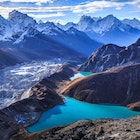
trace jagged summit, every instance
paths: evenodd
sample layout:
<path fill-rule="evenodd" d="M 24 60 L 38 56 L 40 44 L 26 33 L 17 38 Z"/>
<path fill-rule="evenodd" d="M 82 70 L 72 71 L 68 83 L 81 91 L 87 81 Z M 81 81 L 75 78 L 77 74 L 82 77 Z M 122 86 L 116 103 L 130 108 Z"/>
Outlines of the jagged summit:
<path fill-rule="evenodd" d="M 92 17 L 85 15 L 82 16 L 77 24 L 73 23 L 74 22 L 69 22 L 65 25 L 57 24 L 55 24 L 51 22 L 42 23 L 42 21 L 37 22 L 31 17 L 16 10 L 13 10 L 13 11 L 9 13 L 9 15 L 8 19 L 4 19 L 1 15 L 0 19 L 1 31 L 2 38 L 1 36 L 0 40 L 10 40 L 8 39 L 14 40 L 18 38 L 22 35 L 30 28 L 34 28 L 40 32 L 40 31 L 44 34 L 49 35 L 53 35 L 60 34 L 58 33 L 64 34 L 64 32 L 68 32 L 69 34 L 69 29 L 71 28 L 75 28 L 75 29 L 85 33 L 92 39 L 102 43 L 105 44 L 111 43 L 121 45 L 128 45 L 135 41 L 140 35 L 140 21 L 134 18 L 133 20 L 126 20 L 122 21 L 118 19 L 113 15 L 109 15 L 105 17 L 101 18 L 102 17 Z"/>
<path fill-rule="evenodd" d="M 89 16 L 85 15 L 84 15 L 82 16 L 81 17 L 79 23 L 82 22 L 91 22 L 91 23 L 95 21 Z"/>
<path fill-rule="evenodd" d="M 35 25 L 36 23 L 36 21 L 31 17 L 30 17 L 26 14 L 24 14 L 16 10 L 13 10 L 13 11 L 9 13 L 8 20 L 13 24 L 17 26 L 18 24 L 19 28 L 21 28 L 30 27 Z"/>
<path fill-rule="evenodd" d="M 138 19 L 134 18 L 132 19 L 125 19 L 122 21 L 123 23 L 128 25 L 134 28 L 140 29 L 140 21 Z"/>
<path fill-rule="evenodd" d="M 84 71 L 88 71 L 97 72 L 104 71 L 116 66 L 124 65 L 128 65 L 140 63 L 140 48 L 139 50 L 140 44 L 140 37 L 136 42 L 131 45 L 130 45 L 127 47 L 122 47 L 112 44 L 103 45 L 103 46 L 98 49 L 94 52 L 92 54 L 85 63 L 81 66 L 80 70 Z"/>

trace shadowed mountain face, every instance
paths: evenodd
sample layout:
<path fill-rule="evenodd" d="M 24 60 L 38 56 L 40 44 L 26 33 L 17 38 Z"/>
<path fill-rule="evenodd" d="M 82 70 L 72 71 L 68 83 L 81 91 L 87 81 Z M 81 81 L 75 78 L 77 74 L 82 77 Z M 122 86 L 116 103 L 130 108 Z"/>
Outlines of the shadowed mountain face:
<path fill-rule="evenodd" d="M 87 77 L 75 80 L 68 85 L 62 92 L 62 93 L 66 95 L 82 101 L 85 101 L 91 103 L 106 103 L 113 104 L 126 105 L 131 103 L 136 102 L 140 100 L 140 85 L 139 87 L 140 79 L 140 74 L 139 76 L 140 70 L 140 64 L 136 65 L 121 67 L 104 72 L 95 74 L 92 75 Z"/>
<path fill-rule="evenodd" d="M 103 46 L 98 49 L 94 52 L 92 54 L 88 59 L 80 68 L 80 70 L 87 71 L 95 72 L 99 72 L 104 71 L 113 67 L 118 66 L 125 64 L 128 65 L 136 63 L 140 63 L 140 39 L 138 39 L 137 42 L 127 47 L 120 47 L 116 45 L 112 44 L 103 45 Z"/>
<path fill-rule="evenodd" d="M 48 38 L 45 35 L 39 34 L 33 37 L 26 37 L 23 42 L 21 42 L 17 44 L 12 44 L 12 42 L 0 42 L 0 68 L 2 68 L 8 66 L 14 65 L 18 63 L 27 62 L 34 60 L 48 60 L 57 58 L 58 59 L 68 60 L 77 61 L 77 62 L 85 60 L 85 56 L 68 47 L 64 44 L 62 44 L 56 41 L 52 40 Z"/>
<path fill-rule="evenodd" d="M 2 50 L 0 50 L 0 69 L 3 68 L 7 66 L 11 66 L 21 62 L 20 59 L 19 59 L 13 55 Z"/>
<path fill-rule="evenodd" d="M 2 63 L 1 62 L 0 67 L 2 67 L 12 64 L 10 65 L 15 64 L 19 62 L 25 62 L 35 60 L 43 60 L 55 58 L 59 58 L 65 60 L 80 61 L 82 60 L 90 54 L 102 44 L 92 39 L 87 35 L 83 32 L 76 30 L 78 29 L 70 28 L 69 30 L 65 31 L 56 26 L 55 24 L 51 22 L 41 23 L 37 23 L 34 19 L 30 17 L 26 14 L 24 14 L 15 10 L 9 13 L 9 19 L 4 19 L 1 15 L 0 18 L 0 49 L 6 52 L 7 58 L 6 56 L 3 58 L 7 59 L 12 56 L 17 59 L 11 59 L 11 61 L 9 64 L 1 59 Z"/>

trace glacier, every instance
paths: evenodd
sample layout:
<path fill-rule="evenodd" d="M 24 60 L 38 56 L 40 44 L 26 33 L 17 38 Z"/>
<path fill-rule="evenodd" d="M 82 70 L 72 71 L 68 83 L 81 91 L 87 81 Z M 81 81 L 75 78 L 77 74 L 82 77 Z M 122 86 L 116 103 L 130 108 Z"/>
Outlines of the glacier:
<path fill-rule="evenodd" d="M 0 82 L 0 109 L 4 108 L 17 101 L 28 97 L 30 95 L 28 94 L 31 87 L 36 83 L 45 77 L 50 75 L 57 71 L 58 67 L 60 67 L 62 64 L 63 63 L 59 60 L 53 60 L 51 61 L 35 61 L 28 63 L 18 64 L 14 66 L 3 68 L 5 69 L 0 70 L 0 77 L 1 75 Z"/>

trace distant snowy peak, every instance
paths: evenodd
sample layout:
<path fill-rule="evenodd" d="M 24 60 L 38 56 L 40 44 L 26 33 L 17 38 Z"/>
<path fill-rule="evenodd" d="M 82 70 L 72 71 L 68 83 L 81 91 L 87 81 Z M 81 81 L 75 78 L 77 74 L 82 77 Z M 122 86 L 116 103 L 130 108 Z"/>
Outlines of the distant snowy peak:
<path fill-rule="evenodd" d="M 86 32 L 84 31 L 89 32 L 94 32 L 100 34 L 101 34 L 107 31 L 116 27 L 121 24 L 120 20 L 119 20 L 115 17 L 113 15 L 109 15 L 103 18 L 99 17 L 95 18 L 96 17 L 91 18 L 93 17 L 83 15 L 78 23 L 77 29 Z"/>
<path fill-rule="evenodd" d="M 78 21 L 77 29 L 83 31 L 88 30 L 86 29 L 91 28 L 94 23 L 94 20 L 89 16 L 83 15 L 80 19 L 79 23 Z"/>
<path fill-rule="evenodd" d="M 109 15 L 107 16 L 102 19 L 97 21 L 99 26 L 99 30 L 100 28 L 99 32 L 102 33 L 113 29 L 121 25 L 122 24 L 121 21 L 112 15 Z"/>
<path fill-rule="evenodd" d="M 36 29 L 40 32 L 46 35 L 56 35 L 60 33 L 60 34 L 64 31 L 58 27 L 52 22 L 47 22 L 45 23 L 41 23 L 37 25 L 36 24 Z"/>
<path fill-rule="evenodd" d="M 23 40 L 25 36 L 31 36 L 32 33 L 33 35 L 33 31 L 32 27 L 33 29 L 37 23 L 36 22 L 32 17 L 30 17 L 26 14 L 24 14 L 18 11 L 14 10 L 13 11 L 9 13 L 9 16 L 7 21 L 10 23 L 11 27 L 11 32 L 12 36 L 11 34 L 12 40 L 15 42 L 13 43 L 18 43 L 22 41 Z"/>
<path fill-rule="evenodd" d="M 24 14 L 18 11 L 15 10 L 9 13 L 8 21 L 9 20 L 11 24 L 13 24 L 15 30 L 21 30 L 21 31 L 26 29 L 30 27 L 32 27 L 37 24 L 35 20 L 31 17 L 30 17 L 26 14 Z"/>
<path fill-rule="evenodd" d="M 95 21 L 89 16 L 83 15 L 80 19 L 79 23 L 84 22 L 93 23 Z"/>
<path fill-rule="evenodd" d="M 125 19 L 122 21 L 123 23 L 128 25 L 132 27 L 140 30 L 140 21 L 138 19 L 134 18 L 135 19 Z"/>

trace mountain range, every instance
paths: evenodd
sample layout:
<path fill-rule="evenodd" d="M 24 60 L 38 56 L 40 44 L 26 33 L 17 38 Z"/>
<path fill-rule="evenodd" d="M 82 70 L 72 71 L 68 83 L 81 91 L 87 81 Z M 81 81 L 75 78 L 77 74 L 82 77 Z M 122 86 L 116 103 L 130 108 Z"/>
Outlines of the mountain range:
<path fill-rule="evenodd" d="M 1 69 L 5 66 L 13 65 L 13 63 L 20 62 L 25 62 L 35 60 L 40 60 L 58 58 L 66 60 L 79 61 L 83 60 L 86 57 L 94 50 L 99 47 L 102 43 L 99 42 L 94 40 L 89 37 L 85 33 L 72 28 L 67 31 L 65 31 L 56 26 L 54 23 L 50 22 L 42 23 L 38 23 L 32 18 L 27 15 L 22 13 L 15 10 L 11 12 L 10 11 L 8 19 L 4 19 L 1 15 L 0 18 L 0 49 L 4 54 L 4 55 L 3 59 L 7 60 L 7 56 L 15 60 L 14 62 L 10 62 L 5 64 L 2 60 L 1 63 Z"/>
<path fill-rule="evenodd" d="M 5 62 L 1 61 L 1 67 L 12 65 L 16 63 L 29 61 L 36 60 L 48 59 L 57 58 L 71 60 L 80 61 L 87 57 L 95 50 L 101 46 L 105 43 L 114 43 L 124 45 L 129 44 L 135 41 L 139 37 L 140 33 L 140 21 L 136 19 L 131 20 L 127 19 L 122 21 L 118 19 L 112 15 L 109 15 L 103 18 L 99 17 L 100 18 L 92 18 L 88 16 L 82 16 L 80 20 L 77 24 L 71 22 L 66 24 L 67 25 L 56 24 L 52 22 L 45 22 L 47 23 L 39 22 L 37 23 L 32 17 L 15 10 L 11 12 L 10 11 L 8 19 L 6 19 L 0 16 L 0 51 L 3 53 L 5 61 L 9 59 L 10 56 L 11 61 Z"/>
<path fill-rule="evenodd" d="M 126 137 L 126 133 L 131 135 L 139 133 L 139 126 L 134 129 L 133 126 L 137 124 L 140 119 L 134 118 L 130 123 L 131 127 L 124 127 L 124 119 L 119 121 L 117 125 L 114 124 L 115 128 L 123 127 L 122 130 L 117 131 L 117 133 L 111 133 L 115 129 L 110 129 L 113 123 L 112 119 L 100 120 L 96 123 L 89 124 L 92 132 L 94 127 L 99 132 L 94 134 L 89 132 L 85 133 L 85 128 L 89 130 L 86 123 L 83 128 L 78 125 L 73 124 L 72 128 L 76 127 L 77 131 L 70 128 L 57 127 L 49 130 L 45 136 L 39 136 L 39 133 L 29 134 L 25 128 L 37 122 L 43 112 L 57 105 L 64 104 L 65 102 L 62 94 L 79 100 L 91 103 L 102 103 L 122 105 L 126 106 L 134 110 L 140 111 L 140 98 L 139 93 L 140 89 L 139 85 L 140 81 L 140 43 L 139 34 L 140 36 L 139 20 L 135 19 L 131 20 L 125 19 L 121 21 L 112 15 L 102 18 L 92 18 L 88 16 L 82 16 L 80 20 L 77 24 L 71 23 L 67 23 L 66 25 L 56 24 L 49 22 L 44 23 L 42 22 L 37 23 L 35 20 L 27 15 L 14 10 L 9 15 L 8 19 L 5 19 L 0 15 L 0 68 L 1 68 L 19 63 L 36 60 L 59 58 L 63 60 L 80 61 L 84 61 L 87 56 L 90 56 L 81 66 L 79 70 L 84 71 L 90 71 L 96 73 L 89 76 L 83 77 L 70 81 L 70 79 L 77 71 L 77 64 L 74 65 L 67 63 L 58 68 L 56 72 L 40 81 L 27 91 L 28 97 L 23 93 L 23 98 L 0 111 L 0 136 L 2 140 L 13 139 L 36 139 L 51 139 L 54 135 L 56 139 L 58 139 L 61 131 L 63 139 L 64 138 L 64 128 L 69 136 L 65 138 L 68 139 L 74 134 L 76 140 L 78 135 L 80 139 L 95 139 L 95 136 L 105 136 L 101 133 L 107 134 L 104 130 L 108 130 L 100 124 L 106 125 L 106 121 L 108 120 L 108 127 L 109 131 L 106 136 L 112 135 L 111 139 L 117 136 L 120 138 L 120 134 L 124 131 L 124 135 L 123 139 L 130 139 Z M 131 45 L 126 45 L 131 43 L 138 38 L 136 42 Z M 5 78 L 7 86 L 11 88 L 6 78 Z M 17 74 L 15 82 L 19 80 Z M 28 84 L 25 76 L 25 84 Z M 112 43 L 110 44 L 103 45 L 106 43 Z M 70 129 L 72 133 L 68 133 Z M 48 137 L 50 133 L 52 136 Z M 55 131 L 57 131 L 57 136 L 55 132 Z M 62 128 L 63 130 L 59 131 Z"/>
<path fill-rule="evenodd" d="M 136 40 L 140 35 L 140 21 L 137 19 L 136 18 L 132 19 L 128 19 L 120 20 L 113 16 L 114 15 L 109 15 L 103 18 L 99 17 L 93 17 L 93 18 L 89 16 L 83 15 L 80 20 L 77 24 L 75 24 L 71 22 L 63 26 L 59 24 L 58 24 L 60 28 L 62 28 L 65 30 L 67 30 L 72 27 L 76 28 L 76 29 L 84 32 L 91 38 L 103 43 L 104 44 L 113 43 L 118 45 L 125 46 L 131 44 L 136 41 Z"/>

